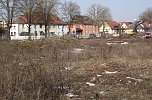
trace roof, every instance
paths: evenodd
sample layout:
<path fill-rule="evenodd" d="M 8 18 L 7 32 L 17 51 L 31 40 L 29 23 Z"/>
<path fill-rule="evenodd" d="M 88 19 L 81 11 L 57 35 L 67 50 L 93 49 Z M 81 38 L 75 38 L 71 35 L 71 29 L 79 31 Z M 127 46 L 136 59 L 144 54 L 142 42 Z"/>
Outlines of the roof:
<path fill-rule="evenodd" d="M 119 23 L 124 24 L 125 24 L 128 28 L 130 24 L 131 26 L 132 22 L 121 22 Z"/>
<path fill-rule="evenodd" d="M 72 20 L 73 20 L 73 23 L 81 24 L 88 25 L 96 25 L 97 24 L 96 21 L 89 17 L 87 16 L 78 15 L 74 16 Z"/>
<path fill-rule="evenodd" d="M 108 21 L 107 23 L 111 29 L 115 30 L 120 29 L 120 23 L 115 21 Z"/>
<path fill-rule="evenodd" d="M 3 24 L 0 24 L 0 28 L 3 28 Z"/>
<path fill-rule="evenodd" d="M 145 28 L 152 28 L 152 23 L 145 22 L 142 24 L 144 27 Z"/>
<path fill-rule="evenodd" d="M 31 18 L 32 25 L 33 24 L 45 24 L 45 20 L 44 19 L 43 21 L 44 17 L 41 13 L 37 13 L 33 14 L 33 16 Z M 54 24 L 55 25 L 60 24 L 64 24 L 64 21 L 59 18 L 56 14 L 50 14 L 50 24 Z M 13 21 L 13 23 L 18 23 L 23 24 L 28 22 L 28 19 L 27 14 L 25 14 L 21 16 L 20 17 Z"/>

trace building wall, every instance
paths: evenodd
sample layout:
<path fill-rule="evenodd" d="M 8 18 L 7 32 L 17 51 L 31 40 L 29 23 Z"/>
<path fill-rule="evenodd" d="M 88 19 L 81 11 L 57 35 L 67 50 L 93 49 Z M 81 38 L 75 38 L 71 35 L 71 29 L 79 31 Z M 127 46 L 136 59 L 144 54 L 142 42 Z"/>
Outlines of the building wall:
<path fill-rule="evenodd" d="M 66 25 L 51 25 L 49 31 L 49 36 L 54 36 L 52 35 L 58 36 L 62 36 L 67 34 L 68 30 L 68 26 Z"/>
<path fill-rule="evenodd" d="M 22 32 L 28 32 L 28 24 L 12 24 L 11 31 L 10 29 L 11 40 L 18 40 L 27 39 L 30 37 L 27 35 L 23 35 Z M 45 37 L 44 34 L 44 30 L 45 32 L 44 28 L 45 30 L 44 25 L 31 25 L 31 38 L 34 39 L 40 39 Z"/>
<path fill-rule="evenodd" d="M 104 31 L 104 32 L 108 34 L 112 34 L 116 32 L 115 31 L 111 29 L 107 23 L 106 22 L 104 28 L 105 26 Z M 102 33 L 103 33 L 103 25 L 101 26 L 99 31 Z"/>
<path fill-rule="evenodd" d="M 30 37 L 26 35 L 26 36 L 23 35 L 21 36 L 22 31 L 23 32 L 28 32 L 28 24 L 12 24 L 11 31 L 10 29 L 11 40 L 20 40 L 27 39 Z M 40 24 L 36 24 L 38 25 L 31 25 L 31 38 L 34 39 L 38 39 L 45 38 L 45 26 Z M 52 36 L 53 34 L 58 36 L 62 36 L 64 34 L 62 33 L 67 34 L 68 30 L 67 26 L 64 26 L 64 27 L 61 25 L 54 25 L 50 26 L 50 27 L 48 36 Z"/>
<path fill-rule="evenodd" d="M 70 29 L 70 33 L 72 33 L 76 34 L 76 29 L 78 28 L 82 30 L 83 30 L 81 35 L 83 39 L 84 38 L 88 38 L 90 34 L 96 34 L 98 37 L 99 32 L 98 31 L 98 26 L 90 25 L 76 24 L 75 24 L 71 26 Z"/>

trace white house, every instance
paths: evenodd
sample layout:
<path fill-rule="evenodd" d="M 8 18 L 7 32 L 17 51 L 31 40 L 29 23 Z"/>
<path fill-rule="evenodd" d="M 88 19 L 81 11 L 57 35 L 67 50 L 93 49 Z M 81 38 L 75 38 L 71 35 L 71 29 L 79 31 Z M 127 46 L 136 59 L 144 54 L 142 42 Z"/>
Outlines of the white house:
<path fill-rule="evenodd" d="M 11 40 L 19 40 L 28 39 L 29 38 L 28 29 L 28 24 L 14 23 L 16 24 L 12 24 L 12 26 L 10 30 Z M 31 33 L 31 38 L 34 39 L 40 39 L 45 37 L 44 31 L 45 31 L 44 25 L 39 24 L 41 25 L 36 24 L 38 25 L 31 25 L 30 29 L 31 27 L 31 31 L 30 35 Z"/>
<path fill-rule="evenodd" d="M 27 23 L 27 18 L 24 16 L 19 17 L 21 18 L 16 19 L 13 23 L 10 31 L 11 39 L 12 40 L 20 40 L 29 39 L 28 29 L 29 27 Z M 58 36 L 62 36 L 66 34 L 67 34 L 68 30 L 68 26 L 64 24 L 64 22 L 56 16 L 54 15 L 50 16 L 54 18 L 51 18 L 51 22 L 49 28 L 48 37 L 54 35 Z M 41 20 L 36 20 L 38 21 L 33 21 L 30 27 L 31 31 L 30 33 L 31 35 L 31 39 L 40 39 L 45 38 L 45 26 L 43 21 Z"/>
<path fill-rule="evenodd" d="M 119 23 L 118 23 L 114 21 L 107 21 L 109 22 L 105 22 L 103 27 L 103 24 L 100 28 L 100 32 L 102 33 L 104 28 L 104 33 L 106 33 L 108 35 L 119 35 L 119 32 L 118 31 L 120 30 L 120 26 Z"/>
<path fill-rule="evenodd" d="M 50 32 L 49 36 L 55 35 L 56 36 L 60 36 L 61 37 L 67 34 L 69 30 L 68 25 L 64 24 L 59 24 L 55 25 L 51 25 L 50 27 L 49 34 Z"/>

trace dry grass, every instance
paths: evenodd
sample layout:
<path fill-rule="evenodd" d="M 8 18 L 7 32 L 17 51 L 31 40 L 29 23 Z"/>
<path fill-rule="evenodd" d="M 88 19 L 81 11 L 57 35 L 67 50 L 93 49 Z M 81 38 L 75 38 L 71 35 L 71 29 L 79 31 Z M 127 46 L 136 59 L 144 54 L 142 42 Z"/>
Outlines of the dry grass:
<path fill-rule="evenodd" d="M 9 100 L 73 100 L 77 100 L 78 98 L 84 100 L 107 100 L 111 99 L 122 100 L 152 100 L 152 62 L 151 40 L 145 41 L 141 40 L 137 42 L 131 40 L 127 41 L 132 44 L 123 45 L 119 44 L 113 45 L 106 45 L 107 40 L 82 40 L 60 39 L 56 38 L 56 39 L 43 40 L 29 41 L 21 41 L 1 42 L 0 45 L 0 84 L 0 99 Z M 78 95 L 75 97 L 69 98 L 63 94 L 72 93 Z M 74 48 L 80 48 L 83 50 L 78 52 L 73 52 Z M 95 86 L 90 87 L 85 83 L 88 82 L 95 84 Z M 111 74 L 105 72 L 117 72 Z M 115 41 L 114 39 L 109 41 Z"/>

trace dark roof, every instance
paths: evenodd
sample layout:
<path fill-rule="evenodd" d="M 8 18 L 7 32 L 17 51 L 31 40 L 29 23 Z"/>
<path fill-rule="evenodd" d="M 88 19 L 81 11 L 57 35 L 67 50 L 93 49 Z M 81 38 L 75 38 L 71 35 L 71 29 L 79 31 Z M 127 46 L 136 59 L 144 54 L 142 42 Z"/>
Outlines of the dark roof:
<path fill-rule="evenodd" d="M 81 24 L 88 25 L 96 25 L 97 24 L 96 21 L 89 17 L 87 16 L 77 15 L 72 18 L 73 23 Z"/>

